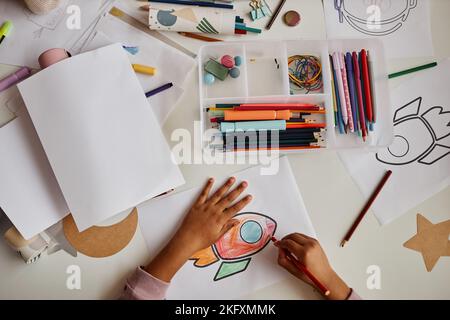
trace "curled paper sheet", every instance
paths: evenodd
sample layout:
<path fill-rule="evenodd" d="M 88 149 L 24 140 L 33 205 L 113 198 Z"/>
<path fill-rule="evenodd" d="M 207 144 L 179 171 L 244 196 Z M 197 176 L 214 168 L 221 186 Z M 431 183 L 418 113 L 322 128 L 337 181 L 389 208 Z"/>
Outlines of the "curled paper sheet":
<path fill-rule="evenodd" d="M 172 5 L 174 6 L 157 7 L 151 7 L 149 11 L 149 28 L 153 30 L 164 31 L 190 32 L 212 34 L 234 34 L 236 14 L 232 12 L 225 12 L 221 9 Z"/>

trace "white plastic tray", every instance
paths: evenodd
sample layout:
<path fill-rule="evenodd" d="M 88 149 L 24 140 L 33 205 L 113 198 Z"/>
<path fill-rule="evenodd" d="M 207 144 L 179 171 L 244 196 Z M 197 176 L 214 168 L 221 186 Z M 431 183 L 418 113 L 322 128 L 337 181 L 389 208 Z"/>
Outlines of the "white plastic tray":
<path fill-rule="evenodd" d="M 382 42 L 374 39 L 358 39 L 356 40 L 304 40 L 228 42 L 209 44 L 201 47 L 198 57 L 199 61 L 199 75 L 201 126 L 202 147 L 209 147 L 209 142 L 204 137 L 204 132 L 211 127 L 206 109 L 217 103 L 271 103 L 275 102 L 294 103 L 311 103 L 323 105 L 326 110 L 326 147 L 319 149 L 289 151 L 284 153 L 293 153 L 310 152 L 314 150 L 362 148 L 376 150 L 390 145 L 394 135 L 386 61 Z M 365 142 L 355 134 L 339 134 L 334 126 L 334 118 L 331 88 L 331 76 L 329 58 L 329 54 L 338 51 L 346 52 L 359 51 L 363 49 L 369 50 L 373 66 L 373 76 L 376 106 L 376 117 L 377 121 L 374 130 Z M 288 74 L 288 56 L 310 54 L 321 58 L 323 73 L 323 87 L 321 91 L 313 93 L 291 95 Z M 229 77 L 224 81 L 216 80 L 213 85 L 207 85 L 203 83 L 204 65 L 210 58 L 219 60 L 225 54 L 242 57 L 242 64 L 240 68 L 240 77 L 235 79 Z M 279 65 L 278 69 L 275 58 Z"/>

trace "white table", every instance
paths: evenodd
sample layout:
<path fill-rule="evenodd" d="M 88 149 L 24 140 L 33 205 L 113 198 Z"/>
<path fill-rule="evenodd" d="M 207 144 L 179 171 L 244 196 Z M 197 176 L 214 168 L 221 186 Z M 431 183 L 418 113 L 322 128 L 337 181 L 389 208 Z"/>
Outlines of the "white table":
<path fill-rule="evenodd" d="M 381 227 L 370 213 L 364 220 L 349 244 L 344 248 L 339 248 L 339 242 L 366 200 L 362 195 L 334 152 L 315 154 L 288 156 L 319 239 L 336 271 L 364 298 L 381 299 L 450 299 L 450 258 L 442 258 L 431 273 L 427 273 L 419 253 L 403 248 L 402 244 L 416 232 L 416 213 L 420 212 L 433 222 L 439 222 L 450 218 L 450 187 L 436 195 L 387 226 Z M 147 262 L 146 246 L 139 230 L 132 241 L 123 251 L 109 258 L 97 259 L 79 255 L 76 259 L 63 252 L 44 257 L 35 265 L 26 265 L 4 242 L 0 242 L 0 298 L 7 299 L 30 298 L 49 299 L 91 299 L 114 298 L 120 293 L 127 275 L 138 265 Z M 164 130 L 168 139 L 174 129 L 185 128 L 193 132 L 193 120 L 199 120 L 197 76 L 195 72 L 190 77 L 186 93 L 165 125 Z M 294 0 L 285 9 L 296 7 L 304 19 L 298 27 L 298 38 L 324 38 L 325 32 L 320 2 L 316 0 Z M 447 16 L 450 11 L 450 2 L 446 0 L 432 0 L 432 22 L 434 44 L 437 58 L 450 56 L 450 44 L 447 33 L 450 28 L 450 22 Z M 317 294 L 299 281 L 291 279 L 251 294 L 247 298 L 264 299 L 268 298 L 285 299 L 316 298 Z M 182 189 L 198 185 L 204 182 L 206 177 L 228 175 L 245 167 L 236 165 L 218 166 L 194 165 L 181 165 L 187 183 Z M 81 269 L 82 290 L 67 290 L 66 285 L 66 268 L 71 265 L 78 265 Z M 366 270 L 371 264 L 381 267 L 381 290 L 369 290 L 366 285 Z M 278 19 L 272 30 L 260 36 L 266 38 L 284 37 L 286 31 L 293 33 Z M 393 71 L 421 62 L 413 61 L 392 61 L 389 68 Z M 1 106 L 0 111 L 0 122 L 4 123 L 11 115 Z M 180 38 L 182 42 L 191 48 L 197 47 L 196 40 Z M 12 67 L 0 66 L 0 77 L 12 72 Z M 391 84 L 396 85 L 405 79 L 398 79 Z M 0 106 L 5 103 L 0 98 Z"/>

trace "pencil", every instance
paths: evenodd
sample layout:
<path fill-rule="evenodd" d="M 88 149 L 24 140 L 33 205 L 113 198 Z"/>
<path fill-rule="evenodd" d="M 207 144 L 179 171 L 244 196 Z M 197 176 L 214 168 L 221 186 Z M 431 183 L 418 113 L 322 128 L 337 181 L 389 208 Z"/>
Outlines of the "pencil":
<path fill-rule="evenodd" d="M 179 34 L 184 36 L 187 37 L 191 38 L 208 42 L 220 42 L 224 40 L 208 37 L 201 35 L 193 33 L 187 32 L 178 32 Z"/>
<path fill-rule="evenodd" d="M 393 172 L 390 170 L 388 170 L 383 177 L 367 202 L 362 210 L 349 230 L 345 236 L 341 243 L 341 247 L 344 247 L 345 245 L 350 239 L 355 230 L 366 214 L 380 193 L 383 188 Z"/>
<path fill-rule="evenodd" d="M 272 16 L 269 22 L 266 27 L 267 30 L 269 30 L 272 26 L 274 22 L 279 14 L 286 1 L 287 0 L 281 0 L 275 12 Z"/>
<path fill-rule="evenodd" d="M 283 249 L 288 259 L 303 273 L 311 280 L 322 293 L 322 294 L 326 296 L 330 295 L 330 290 L 328 290 L 326 286 L 321 283 L 309 270 L 288 251 Z M 274 242 L 277 242 L 277 240 L 274 236 L 270 239 Z"/>
<path fill-rule="evenodd" d="M 173 85 L 173 83 L 167 83 L 157 88 L 145 93 L 145 94 L 147 98 L 157 94 L 172 87 Z"/>
<path fill-rule="evenodd" d="M 409 69 L 394 73 L 388 75 L 389 80 L 390 79 L 406 75 L 412 73 L 424 70 L 430 68 L 436 67 L 438 65 L 437 62 L 432 62 L 434 63 L 431 63 L 423 65 Z"/>
<path fill-rule="evenodd" d="M 231 4 L 226 4 L 214 3 L 198 1 L 177 0 L 176 0 L 139 0 L 142 1 L 148 2 L 163 3 L 169 4 L 188 5 L 193 6 L 208 7 L 215 8 L 230 9 L 234 9 L 234 6 Z"/>

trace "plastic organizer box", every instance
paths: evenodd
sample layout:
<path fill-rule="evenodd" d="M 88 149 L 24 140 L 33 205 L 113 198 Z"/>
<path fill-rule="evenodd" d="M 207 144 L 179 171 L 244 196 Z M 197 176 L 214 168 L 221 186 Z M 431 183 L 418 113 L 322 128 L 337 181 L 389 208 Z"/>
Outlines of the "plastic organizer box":
<path fill-rule="evenodd" d="M 324 148 L 318 149 L 289 151 L 284 153 L 291 153 L 310 152 L 315 150 L 364 148 L 373 151 L 390 145 L 394 137 L 392 115 L 385 54 L 382 42 L 375 39 L 358 39 L 356 40 L 303 40 L 269 41 L 227 42 L 209 44 L 202 47 L 199 52 L 199 92 L 202 146 L 206 148 L 210 147 L 210 140 L 205 138 L 204 132 L 212 127 L 208 114 L 207 109 L 217 104 L 250 103 L 308 103 L 322 105 L 326 111 L 325 117 L 326 127 Z M 372 77 L 376 108 L 375 112 L 377 120 L 373 131 L 365 142 L 355 134 L 340 134 L 334 124 L 334 112 L 329 55 L 335 52 L 358 52 L 363 49 L 369 50 L 372 63 Z M 319 57 L 322 67 L 323 87 L 318 91 L 305 94 L 293 94 L 290 88 L 288 65 L 288 57 L 296 55 L 313 55 Z M 205 73 L 204 68 L 205 63 L 210 59 L 220 60 L 223 55 L 240 56 L 243 62 L 239 67 L 241 75 L 237 78 L 227 77 L 223 82 L 218 79 L 211 85 L 205 84 L 203 78 Z"/>

